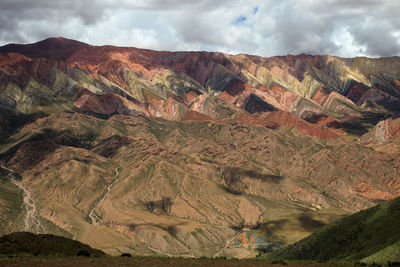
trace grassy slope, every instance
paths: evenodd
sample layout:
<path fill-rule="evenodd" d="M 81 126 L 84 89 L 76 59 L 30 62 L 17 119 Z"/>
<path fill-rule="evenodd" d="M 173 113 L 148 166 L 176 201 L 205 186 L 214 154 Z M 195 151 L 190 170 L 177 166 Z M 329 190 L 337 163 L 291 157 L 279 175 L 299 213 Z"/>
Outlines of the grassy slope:
<path fill-rule="evenodd" d="M 398 224 L 400 220 L 400 197 L 389 201 L 384 202 L 377 206 L 344 218 L 339 220 L 332 224 L 322 228 L 310 236 L 282 250 L 271 254 L 268 258 L 277 258 L 291 260 L 346 261 L 359 261 L 383 263 L 400 260 L 399 246 L 400 244 L 400 228 Z"/>

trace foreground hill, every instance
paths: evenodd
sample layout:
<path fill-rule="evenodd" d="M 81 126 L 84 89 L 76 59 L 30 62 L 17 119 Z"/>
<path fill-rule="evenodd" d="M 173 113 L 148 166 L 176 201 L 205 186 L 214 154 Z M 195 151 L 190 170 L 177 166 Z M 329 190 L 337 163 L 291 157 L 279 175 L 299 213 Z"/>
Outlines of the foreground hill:
<path fill-rule="evenodd" d="M 101 256 L 106 255 L 101 251 L 97 250 L 90 247 L 77 241 L 69 239 L 64 237 L 46 234 L 37 235 L 29 232 L 17 232 L 6 235 L 0 237 L 0 255 L 14 256 L 24 256 L 28 255 L 41 256 L 56 256 L 60 257 L 83 256 Z"/>
<path fill-rule="evenodd" d="M 61 38 L 51 38 L 34 44 L 24 45 L 11 44 L 0 48 L 0 232 L 26 231 L 57 234 L 73 238 L 110 254 L 159 254 L 175 256 L 225 256 L 248 257 L 293 243 L 340 217 L 372 206 L 400 195 L 400 144 L 397 112 L 400 108 L 400 58 L 372 59 L 362 58 L 348 59 L 326 56 L 294 56 L 263 58 L 256 56 L 201 52 L 166 52 L 108 46 L 99 47 Z"/>
<path fill-rule="evenodd" d="M 389 262 L 400 262 L 400 230 L 399 226 L 400 218 L 400 197 L 390 201 L 386 201 L 375 207 L 362 211 L 350 216 L 341 219 L 317 231 L 308 237 L 282 250 L 271 254 L 268 258 L 276 258 L 288 260 L 309 260 L 326 262 L 331 261 L 335 262 L 339 261 L 373 263 L 386 264 Z"/>

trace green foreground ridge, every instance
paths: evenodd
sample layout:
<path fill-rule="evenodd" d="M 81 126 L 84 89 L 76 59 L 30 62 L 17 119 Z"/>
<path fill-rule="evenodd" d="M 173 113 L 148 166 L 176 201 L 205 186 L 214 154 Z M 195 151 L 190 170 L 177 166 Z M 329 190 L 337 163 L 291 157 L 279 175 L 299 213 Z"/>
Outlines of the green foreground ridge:
<path fill-rule="evenodd" d="M 385 265 L 400 266 L 400 199 L 399 197 L 392 200 L 383 202 L 377 206 L 340 219 L 333 223 L 318 230 L 306 238 L 281 250 L 273 252 L 272 254 L 267 255 L 267 260 L 306 260 L 324 262 L 350 262 L 358 262 L 368 264 L 378 264 Z"/>

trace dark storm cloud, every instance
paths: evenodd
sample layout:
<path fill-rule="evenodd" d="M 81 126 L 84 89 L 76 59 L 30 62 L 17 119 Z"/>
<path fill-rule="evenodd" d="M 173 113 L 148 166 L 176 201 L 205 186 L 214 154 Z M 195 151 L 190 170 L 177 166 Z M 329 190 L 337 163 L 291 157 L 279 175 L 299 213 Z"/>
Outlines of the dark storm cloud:
<path fill-rule="evenodd" d="M 182 8 L 193 8 L 193 7 L 201 9 L 206 9 L 215 8 L 219 6 L 229 4 L 230 0 L 205 0 L 201 1 L 195 0 L 152 0 L 142 1 L 124 1 L 124 7 L 140 8 L 144 8 L 154 10 L 172 10 Z"/>
<path fill-rule="evenodd" d="M 57 1 L 51 0 L 0 0 L 1 13 L 5 13 L 13 16 L 15 22 L 18 24 L 18 20 L 51 20 L 56 19 L 60 20 L 71 17 L 78 17 L 86 24 L 94 23 L 97 20 L 102 18 L 107 7 L 107 1 L 98 1 L 58 0 Z"/>
<path fill-rule="evenodd" d="M 77 1 L 71 0 L 67 1 L 63 0 L 59 1 L 49 0 L 0 0 L 0 41 L 7 42 L 22 42 L 22 43 L 35 41 L 52 36 L 58 36 L 64 34 L 58 30 L 63 30 L 61 26 L 74 20 L 78 20 L 82 27 L 94 24 L 103 18 L 105 13 L 105 2 Z"/>
<path fill-rule="evenodd" d="M 0 43 L 19 42 L 31 42 L 52 36 L 63 36 L 96 44 L 110 44 L 146 47 L 156 49 L 179 50 L 210 50 L 236 53 L 241 52 L 267 56 L 292 53 L 329 54 L 343 56 L 391 56 L 400 54 L 400 20 L 397 13 L 400 9 L 400 0 L 379 0 L 285 0 L 281 1 L 269 0 L 154 0 L 102 0 L 98 1 L 80 0 L 0 0 Z"/>
<path fill-rule="evenodd" d="M 365 47 L 366 54 L 374 56 L 383 56 L 385 57 L 395 55 L 399 55 L 400 51 L 400 46 L 398 41 L 392 33 L 387 29 L 391 29 L 391 25 L 387 25 L 387 23 L 379 23 L 379 22 L 372 25 L 368 24 L 364 25 L 360 25 L 351 29 L 351 32 L 354 37 L 355 41 L 359 44 Z"/>
<path fill-rule="evenodd" d="M 274 23 L 274 28 L 265 34 L 271 33 L 279 54 L 292 53 L 331 54 L 342 55 L 346 54 L 346 50 L 352 49 L 356 53 L 361 51 L 370 56 L 384 56 L 399 55 L 400 47 L 398 34 L 399 18 L 396 14 L 400 8 L 400 1 L 352 0 L 304 1 L 293 1 L 289 0 L 283 2 L 269 1 L 261 12 L 266 12 L 271 16 Z"/>
<path fill-rule="evenodd" d="M 274 35 L 275 41 L 281 49 L 284 54 L 286 52 L 294 54 L 302 53 L 321 54 L 333 53 L 337 51 L 338 47 L 331 39 L 330 36 L 336 25 L 332 22 L 332 18 L 327 19 L 318 12 L 312 13 L 306 9 L 299 11 L 300 7 L 293 1 L 278 5 L 272 7 L 271 16 L 275 22 Z"/>
<path fill-rule="evenodd" d="M 387 1 L 387 5 L 379 5 L 377 4 L 367 9 L 364 16 L 360 15 L 355 19 L 350 19 L 349 26 L 350 24 L 349 31 L 352 35 L 356 43 L 365 48 L 365 54 L 373 56 L 391 56 L 400 54 L 400 44 L 399 40 L 400 20 L 398 14 L 397 15 L 400 6 L 400 2 L 396 1 Z"/>

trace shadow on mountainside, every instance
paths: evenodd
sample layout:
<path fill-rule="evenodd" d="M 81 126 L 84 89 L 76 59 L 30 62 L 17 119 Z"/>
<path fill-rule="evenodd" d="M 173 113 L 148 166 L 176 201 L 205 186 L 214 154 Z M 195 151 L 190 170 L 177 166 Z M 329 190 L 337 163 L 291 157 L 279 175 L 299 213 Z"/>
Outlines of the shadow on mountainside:
<path fill-rule="evenodd" d="M 354 118 L 347 120 L 342 121 L 341 124 L 342 128 L 349 134 L 360 136 L 366 133 L 380 121 L 390 117 L 390 114 L 386 114 L 371 112 L 364 112 L 361 118 Z"/>
<path fill-rule="evenodd" d="M 326 225 L 326 224 L 318 220 L 316 220 L 312 218 L 306 214 L 300 215 L 302 216 L 297 217 L 297 219 L 301 224 L 302 227 L 306 230 L 311 232 L 316 230 Z"/>
<path fill-rule="evenodd" d="M 103 140 L 97 145 L 93 151 L 94 152 L 104 157 L 110 158 L 117 154 L 118 150 L 122 147 L 131 144 L 131 141 L 126 137 L 124 136 L 114 135 L 110 137 Z"/>
<path fill-rule="evenodd" d="M 0 144 L 4 144 L 8 142 L 9 137 L 11 136 L 24 126 L 35 121 L 40 118 L 47 117 L 48 115 L 42 112 L 38 112 L 29 114 L 18 114 L 12 111 L 5 109 L 0 109 L 0 125 L 1 123 L 0 132 Z"/>
<path fill-rule="evenodd" d="M 270 174 L 266 174 L 259 172 L 255 170 L 251 170 L 238 167 L 225 167 L 219 172 L 223 180 L 224 184 L 220 185 L 219 187 L 226 192 L 236 195 L 242 195 L 248 187 L 246 183 L 245 179 L 252 179 L 261 180 L 262 182 L 266 182 L 279 183 L 284 177 L 277 175 Z"/>
<path fill-rule="evenodd" d="M 230 184 L 243 180 L 243 178 L 247 178 L 260 180 L 264 182 L 268 182 L 279 183 L 284 177 L 279 175 L 267 174 L 262 173 L 255 170 L 251 170 L 238 167 L 226 167 L 221 170 L 221 175 L 225 181 L 229 184 Z"/>
<path fill-rule="evenodd" d="M 180 231 L 178 228 L 178 226 L 186 225 L 186 223 L 181 222 L 183 223 L 172 224 L 154 223 L 150 223 L 134 224 L 134 223 L 127 225 L 130 231 L 134 231 L 138 230 L 139 227 L 144 226 L 150 226 L 158 228 L 163 230 L 167 232 L 172 235 L 175 235 L 179 233 Z"/>
<path fill-rule="evenodd" d="M 19 143 L 5 152 L 4 154 L 0 155 L 0 159 L 6 161 L 12 160 L 25 169 L 34 167 L 46 158 L 46 156 L 54 151 L 61 146 L 68 146 L 87 149 L 93 148 L 93 142 L 96 137 L 95 132 L 90 132 L 83 134 L 79 134 L 75 133 L 71 130 L 60 131 L 48 128 L 45 128 L 39 133 L 33 135 L 26 140 Z"/>

